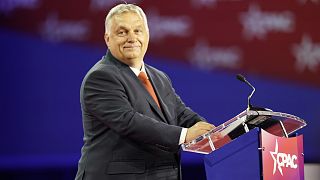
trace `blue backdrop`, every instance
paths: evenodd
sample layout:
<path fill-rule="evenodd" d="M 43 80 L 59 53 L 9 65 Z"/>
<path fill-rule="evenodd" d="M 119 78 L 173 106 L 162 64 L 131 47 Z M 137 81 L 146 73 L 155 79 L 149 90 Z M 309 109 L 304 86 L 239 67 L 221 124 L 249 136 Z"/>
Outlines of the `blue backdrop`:
<path fill-rule="evenodd" d="M 105 48 L 72 44 L 61 44 L 49 43 L 23 33 L 17 33 L 1 28 L 0 32 L 1 66 L 0 77 L 0 118 L 1 122 L 0 129 L 0 177 L 10 177 L 14 179 L 73 179 L 76 171 L 83 136 L 79 98 L 79 92 L 81 81 L 85 74 L 95 62 L 105 54 Z M 172 60 L 147 56 L 146 62 L 168 73 L 172 80 L 177 92 L 190 107 L 213 123 L 217 125 L 231 118 L 246 108 L 247 97 L 251 90 L 247 86 L 236 79 L 234 72 L 220 71 L 206 72 Z M 320 163 L 319 144 L 320 130 L 320 89 L 316 87 L 305 86 L 291 82 L 279 81 L 275 79 L 267 79 L 240 72 L 246 75 L 248 80 L 258 89 L 252 100 L 255 105 L 267 107 L 273 110 L 293 114 L 302 118 L 308 122 L 308 126 L 298 132 L 304 134 L 305 162 Z M 185 179 L 194 179 L 194 173 L 202 173 L 202 155 L 183 153 L 183 163 Z M 204 175 L 197 178 L 204 178 Z"/>

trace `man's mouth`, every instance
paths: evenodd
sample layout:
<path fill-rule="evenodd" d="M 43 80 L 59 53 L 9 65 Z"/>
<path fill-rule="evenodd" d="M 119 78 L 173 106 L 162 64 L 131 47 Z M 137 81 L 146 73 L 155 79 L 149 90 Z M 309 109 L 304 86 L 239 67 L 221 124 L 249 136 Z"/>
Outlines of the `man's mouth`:
<path fill-rule="evenodd" d="M 128 49 L 139 48 L 139 46 L 126 46 L 123 48 Z"/>

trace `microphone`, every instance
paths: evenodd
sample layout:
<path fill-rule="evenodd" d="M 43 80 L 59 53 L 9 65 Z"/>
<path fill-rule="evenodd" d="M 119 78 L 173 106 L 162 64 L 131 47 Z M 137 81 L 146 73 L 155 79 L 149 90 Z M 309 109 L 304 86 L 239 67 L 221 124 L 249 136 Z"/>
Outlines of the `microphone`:
<path fill-rule="evenodd" d="M 251 103 L 250 104 L 250 100 L 253 95 L 255 91 L 255 87 L 249 82 L 247 81 L 243 75 L 239 74 L 236 75 L 236 76 L 238 80 L 239 80 L 245 83 L 252 88 L 252 92 L 251 93 L 248 97 L 248 110 L 249 110 L 253 107 Z"/>

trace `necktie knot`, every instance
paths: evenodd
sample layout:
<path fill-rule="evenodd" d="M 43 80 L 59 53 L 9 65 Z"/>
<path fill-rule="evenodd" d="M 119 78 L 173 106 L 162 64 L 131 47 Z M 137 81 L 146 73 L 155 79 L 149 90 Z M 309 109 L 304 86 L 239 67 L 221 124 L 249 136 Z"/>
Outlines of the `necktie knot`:
<path fill-rule="evenodd" d="M 140 72 L 138 76 L 138 77 L 140 80 L 141 81 L 145 84 L 148 80 L 146 73 L 142 72 Z"/>

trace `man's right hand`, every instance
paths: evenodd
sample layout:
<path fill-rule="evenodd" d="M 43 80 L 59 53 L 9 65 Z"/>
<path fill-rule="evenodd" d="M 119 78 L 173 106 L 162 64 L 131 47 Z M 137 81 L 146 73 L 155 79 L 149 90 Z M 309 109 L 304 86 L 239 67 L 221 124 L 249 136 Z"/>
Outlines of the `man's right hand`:
<path fill-rule="evenodd" d="M 186 136 L 185 142 L 189 142 L 203 134 L 207 133 L 208 132 L 214 128 L 215 126 L 209 123 L 205 122 L 199 122 L 195 124 L 192 127 L 188 128 Z"/>

